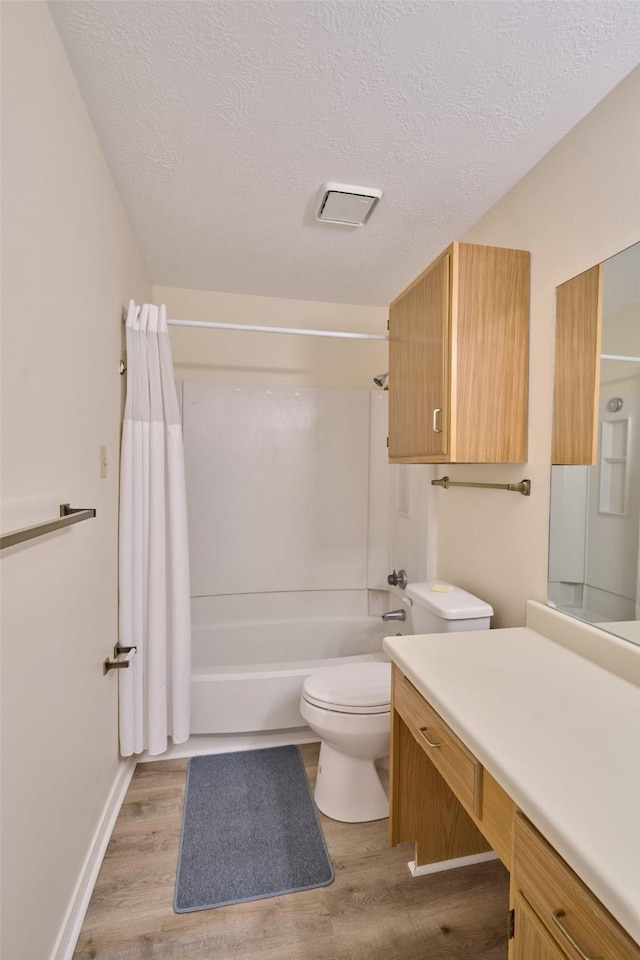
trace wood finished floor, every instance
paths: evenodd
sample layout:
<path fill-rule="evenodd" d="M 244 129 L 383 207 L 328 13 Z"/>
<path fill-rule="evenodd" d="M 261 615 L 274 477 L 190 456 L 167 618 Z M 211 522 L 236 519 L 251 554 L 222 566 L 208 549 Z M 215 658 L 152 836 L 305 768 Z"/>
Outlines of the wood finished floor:
<path fill-rule="evenodd" d="M 96 884 L 73 960 L 282 960 L 507 960 L 508 873 L 499 861 L 414 879 L 406 867 L 414 852 L 411 845 L 389 848 L 386 821 L 348 825 L 320 816 L 335 874 L 334 884 L 324 888 L 188 914 L 175 914 L 172 907 L 188 760 L 172 760 L 138 765 L 117 821 Z M 309 781 L 315 783 L 318 744 L 301 746 Z"/>

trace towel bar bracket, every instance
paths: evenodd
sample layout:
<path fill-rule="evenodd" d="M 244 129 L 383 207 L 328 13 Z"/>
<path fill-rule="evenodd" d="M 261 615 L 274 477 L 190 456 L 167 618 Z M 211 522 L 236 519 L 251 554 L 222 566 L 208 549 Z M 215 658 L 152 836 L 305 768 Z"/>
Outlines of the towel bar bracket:
<path fill-rule="evenodd" d="M 106 675 L 112 670 L 128 668 L 130 666 L 129 661 L 112 661 L 107 657 L 103 662 L 103 675 Z"/>
<path fill-rule="evenodd" d="M 137 652 L 137 646 L 121 646 L 118 642 L 114 647 L 113 657 L 116 658 L 121 655 L 126 654 L 132 652 Z"/>
<path fill-rule="evenodd" d="M 87 513 L 94 517 L 96 516 L 96 510 L 92 508 L 72 508 L 69 503 L 60 504 L 60 517 L 69 517 L 81 513 Z"/>
<path fill-rule="evenodd" d="M 122 646 L 118 643 L 114 646 L 113 653 L 114 660 L 111 660 L 107 657 L 103 662 L 103 675 L 107 675 L 111 670 L 124 669 L 129 668 L 130 664 L 130 660 L 118 660 L 118 657 L 122 655 L 137 652 L 137 646 Z"/>

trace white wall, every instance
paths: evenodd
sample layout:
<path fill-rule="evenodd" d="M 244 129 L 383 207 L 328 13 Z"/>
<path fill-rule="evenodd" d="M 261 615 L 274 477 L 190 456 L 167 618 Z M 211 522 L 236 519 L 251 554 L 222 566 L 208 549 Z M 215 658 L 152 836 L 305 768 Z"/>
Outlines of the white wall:
<path fill-rule="evenodd" d="M 97 517 L 62 532 L 2 552 L 2 952 L 6 960 L 47 960 L 52 952 L 102 813 L 121 769 L 117 739 L 117 678 L 102 676 L 102 662 L 113 649 L 117 626 L 117 509 L 120 403 L 121 306 L 129 298 L 150 299 L 148 278 L 46 4 L 25 2 L 2 4 L 2 531 L 56 516 L 60 502 L 97 508 Z M 107 446 L 109 464 L 106 480 L 99 477 L 99 445 Z"/>
<path fill-rule="evenodd" d="M 640 235 L 640 181 L 637 162 L 640 155 L 640 68 L 636 69 L 461 239 L 471 242 L 528 249 L 532 254 L 529 415 L 529 462 L 522 466 L 456 466 L 447 471 L 453 479 L 504 482 L 530 478 L 533 487 L 530 499 L 502 491 L 463 489 L 437 491 L 438 539 L 438 575 L 457 583 L 493 604 L 495 611 L 494 626 L 522 625 L 527 598 L 546 601 L 552 411 L 555 286 L 637 241 Z"/>

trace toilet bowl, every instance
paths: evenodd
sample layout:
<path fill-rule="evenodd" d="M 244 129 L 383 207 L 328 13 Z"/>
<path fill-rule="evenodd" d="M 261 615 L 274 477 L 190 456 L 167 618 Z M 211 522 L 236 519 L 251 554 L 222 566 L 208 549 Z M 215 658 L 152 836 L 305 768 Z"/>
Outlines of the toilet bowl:
<path fill-rule="evenodd" d="M 389 756 L 390 726 L 391 664 L 383 662 L 360 662 L 353 664 L 323 668 L 313 673 L 305 680 L 300 705 L 301 714 L 309 726 L 322 739 L 314 798 L 319 810 L 333 819 L 346 822 L 360 822 L 381 819 L 388 816 L 388 799 L 374 762 Z"/>
<path fill-rule="evenodd" d="M 388 817 L 388 798 L 378 773 L 390 751 L 391 703 L 391 664 L 387 662 L 359 662 L 320 669 L 309 675 L 304 682 L 300 705 L 301 716 L 321 740 L 317 779 L 314 796 L 318 809 L 333 819 L 346 822 L 361 822 Z M 443 580 L 407 584 L 403 597 L 404 602 L 411 611 L 411 629 L 404 632 L 419 634 L 439 633 L 488 629 L 493 611 L 489 604 Z"/>

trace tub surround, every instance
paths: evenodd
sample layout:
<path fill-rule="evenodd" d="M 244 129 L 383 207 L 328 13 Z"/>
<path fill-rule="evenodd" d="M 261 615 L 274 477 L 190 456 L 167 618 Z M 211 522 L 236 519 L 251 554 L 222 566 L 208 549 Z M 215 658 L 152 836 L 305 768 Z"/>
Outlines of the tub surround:
<path fill-rule="evenodd" d="M 536 603 L 528 603 L 526 627 L 464 633 L 385 638 L 383 646 L 395 665 L 449 726 L 485 769 L 629 934 L 640 944 L 640 690 L 636 684 L 640 671 L 640 649 L 611 636 Z M 580 635 L 585 636 L 585 655 L 576 654 Z M 618 675 L 626 669 L 635 683 Z"/>

